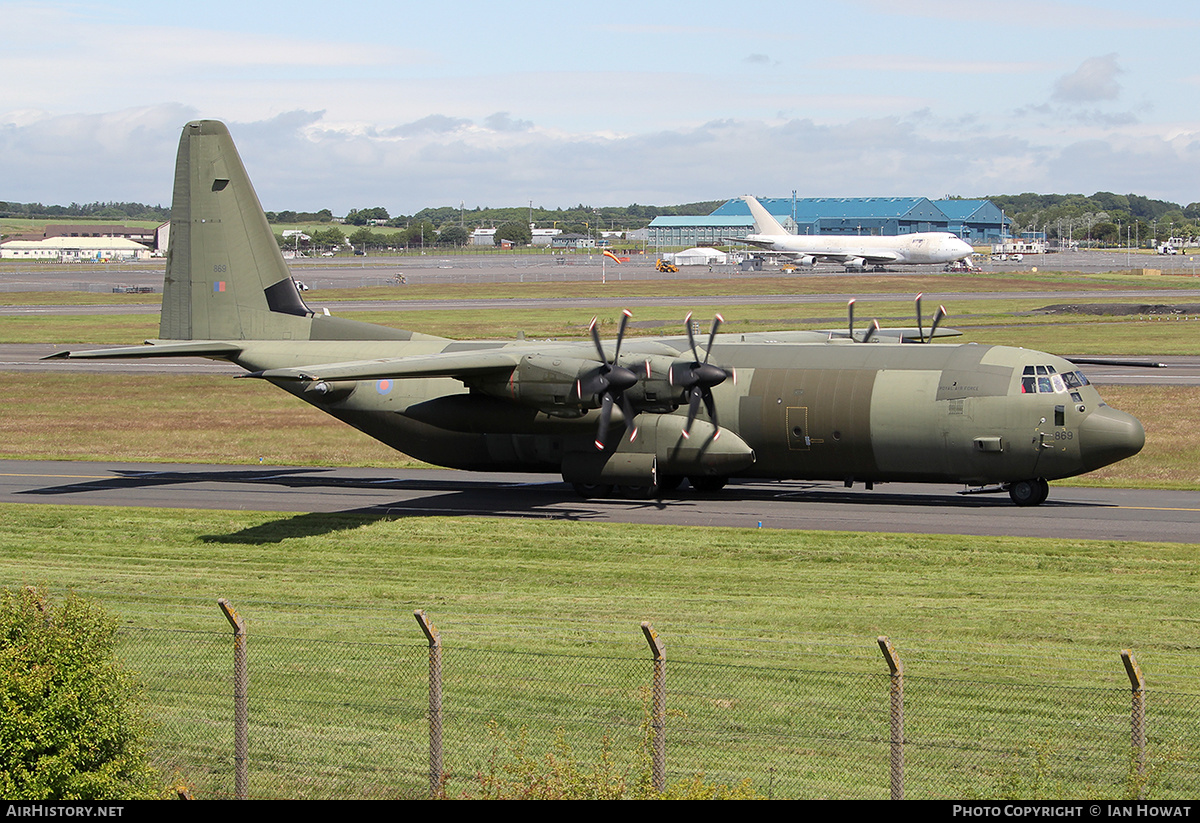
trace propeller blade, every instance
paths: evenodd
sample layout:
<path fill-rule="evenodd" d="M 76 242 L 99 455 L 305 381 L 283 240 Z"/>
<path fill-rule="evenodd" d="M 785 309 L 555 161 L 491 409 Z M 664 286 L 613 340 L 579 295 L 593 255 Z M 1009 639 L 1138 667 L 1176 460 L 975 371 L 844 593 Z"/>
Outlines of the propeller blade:
<path fill-rule="evenodd" d="M 919 335 L 920 342 L 925 342 L 925 338 L 923 330 L 922 319 L 922 301 L 923 293 L 919 293 L 916 297 L 915 301 L 916 313 L 916 317 L 918 325 Z"/>
<path fill-rule="evenodd" d="M 699 386 L 694 386 L 689 392 L 689 402 L 687 419 L 682 433 L 685 438 L 689 438 L 691 427 L 697 416 L 701 400 L 703 393 Z"/>
<path fill-rule="evenodd" d="M 872 320 L 872 324 L 868 328 L 862 341 L 863 342 L 868 344 L 875 333 L 879 331 L 880 327 L 878 320 Z"/>
<path fill-rule="evenodd" d="M 717 414 L 715 401 L 711 392 L 706 390 L 703 394 L 704 403 L 709 416 L 715 429 L 713 440 L 718 439 L 720 434 L 720 428 Z"/>
<path fill-rule="evenodd" d="M 933 339 L 937 328 L 940 323 L 947 315 L 946 311 L 943 306 L 939 306 L 938 310 L 931 325 L 931 330 L 929 336 L 931 343 Z"/>
<path fill-rule="evenodd" d="M 848 325 L 849 337 L 853 342 L 854 336 L 854 309 L 855 299 L 850 299 L 848 302 L 847 312 L 848 310 Z"/>
<path fill-rule="evenodd" d="M 696 353 L 696 347 L 694 337 L 692 331 L 692 325 L 691 321 L 693 315 L 690 311 L 685 318 L 685 327 L 687 334 L 690 349 L 694 360 L 698 360 Z"/>
<path fill-rule="evenodd" d="M 600 416 L 598 430 L 596 438 L 594 442 L 597 450 L 603 451 L 605 447 L 605 443 L 611 418 L 611 414 L 613 405 L 613 399 L 611 394 L 606 392 L 603 396 L 600 411 Z"/>
<path fill-rule="evenodd" d="M 590 332 L 600 361 L 607 363 L 607 359 L 600 339 L 598 328 L 598 317 L 593 317 L 589 327 Z"/>
<path fill-rule="evenodd" d="M 615 365 L 618 359 L 621 346 L 628 322 L 631 317 L 631 312 L 628 310 L 623 310 L 619 326 L 616 345 L 616 349 L 614 354 L 613 363 Z"/>
<path fill-rule="evenodd" d="M 638 428 L 635 422 L 636 411 L 628 397 L 623 392 L 621 398 L 621 407 L 626 420 L 626 427 L 629 431 L 629 436 L 630 442 L 635 441 L 638 433 Z"/>
<path fill-rule="evenodd" d="M 715 315 L 709 337 L 704 360 L 704 364 L 707 364 L 718 329 L 724 318 L 719 313 Z"/>

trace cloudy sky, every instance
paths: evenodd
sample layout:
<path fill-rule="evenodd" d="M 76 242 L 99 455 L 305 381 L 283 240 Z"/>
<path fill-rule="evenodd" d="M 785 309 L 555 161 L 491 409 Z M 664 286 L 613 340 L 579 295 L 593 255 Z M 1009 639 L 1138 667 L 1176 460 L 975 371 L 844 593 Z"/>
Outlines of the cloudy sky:
<path fill-rule="evenodd" d="M 175 145 L 184 122 L 209 117 L 227 121 L 266 209 L 347 209 L 380 205 L 404 215 L 426 206 L 540 206 L 668 204 L 736 196 L 925 196 L 1116 191 L 1187 203 L 1200 201 L 1200 69 L 1193 56 L 1200 33 L 1200 4 L 1165 0 L 1146 6 L 1109 1 L 848 0 L 672 3 L 618 0 L 577 6 L 516 0 L 454 3 L 209 1 L 184 4 L 122 0 L 0 0 L 0 201 L 59 203 L 117 200 L 169 204 Z"/>

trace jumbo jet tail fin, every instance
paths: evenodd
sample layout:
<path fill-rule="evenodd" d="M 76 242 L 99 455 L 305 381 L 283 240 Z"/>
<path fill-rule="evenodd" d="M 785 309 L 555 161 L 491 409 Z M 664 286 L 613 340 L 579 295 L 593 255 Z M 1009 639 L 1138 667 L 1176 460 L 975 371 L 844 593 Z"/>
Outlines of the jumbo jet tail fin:
<path fill-rule="evenodd" d="M 783 227 L 759 202 L 755 197 L 747 195 L 741 198 L 747 203 L 754 221 L 754 233 L 761 235 L 780 235 L 787 236 L 788 232 Z"/>

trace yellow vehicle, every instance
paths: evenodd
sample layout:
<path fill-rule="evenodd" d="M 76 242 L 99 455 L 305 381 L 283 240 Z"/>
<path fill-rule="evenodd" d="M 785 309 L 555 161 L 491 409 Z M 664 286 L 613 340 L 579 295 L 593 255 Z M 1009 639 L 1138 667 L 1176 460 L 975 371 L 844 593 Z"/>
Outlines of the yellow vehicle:
<path fill-rule="evenodd" d="M 667 273 L 677 273 L 679 270 L 677 266 L 662 259 L 658 259 L 655 267 L 657 271 Z"/>

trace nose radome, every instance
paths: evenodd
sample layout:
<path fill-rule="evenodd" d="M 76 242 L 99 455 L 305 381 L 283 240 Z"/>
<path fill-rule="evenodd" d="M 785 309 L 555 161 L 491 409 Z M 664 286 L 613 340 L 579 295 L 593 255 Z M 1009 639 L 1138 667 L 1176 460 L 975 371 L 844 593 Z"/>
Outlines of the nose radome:
<path fill-rule="evenodd" d="M 1140 422 L 1133 416 L 1107 406 L 1101 406 L 1085 417 L 1080 426 L 1080 456 L 1087 472 L 1135 455 L 1143 448 L 1145 441 L 1145 432 Z"/>

